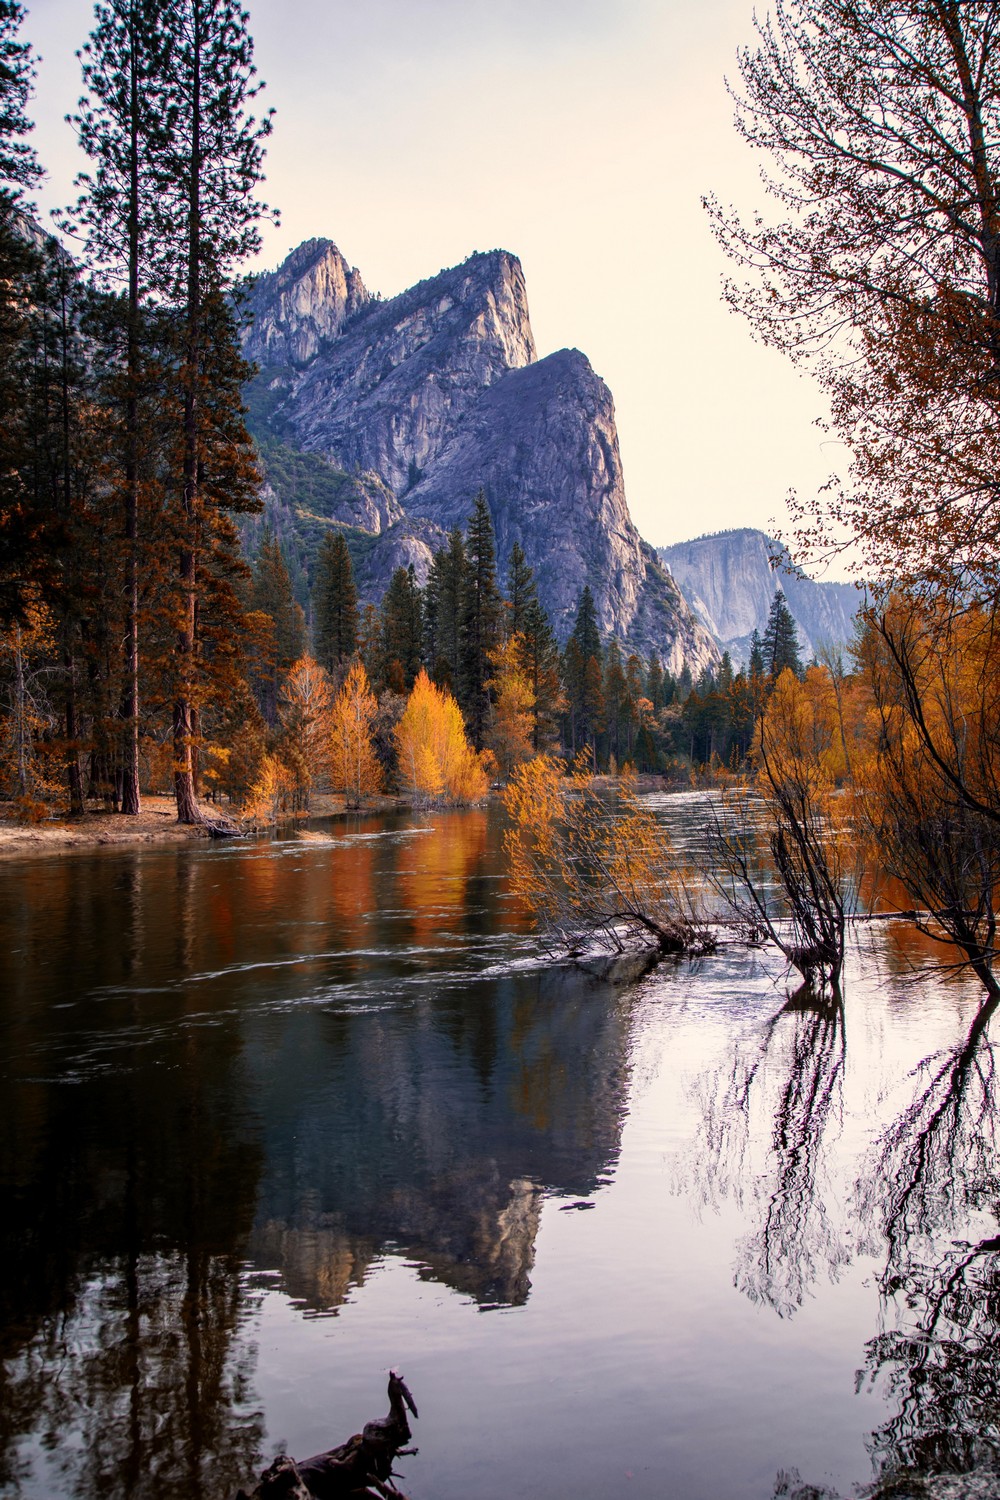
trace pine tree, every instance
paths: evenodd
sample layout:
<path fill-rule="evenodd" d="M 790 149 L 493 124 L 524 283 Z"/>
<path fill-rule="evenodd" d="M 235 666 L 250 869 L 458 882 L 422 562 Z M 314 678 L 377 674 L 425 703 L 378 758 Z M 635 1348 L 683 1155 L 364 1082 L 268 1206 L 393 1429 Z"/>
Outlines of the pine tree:
<path fill-rule="evenodd" d="M 353 657 L 358 648 L 359 611 L 350 553 L 345 538 L 338 529 L 326 532 L 318 554 L 312 596 L 313 633 L 317 658 L 327 671 L 333 672 Z"/>
<path fill-rule="evenodd" d="M 585 745 L 591 744 L 596 764 L 596 735 L 603 724 L 604 702 L 602 674 L 602 651 L 594 601 L 589 586 L 585 586 L 580 595 L 576 617 L 564 656 L 563 672 L 568 704 L 571 749 L 575 753 Z"/>
<path fill-rule="evenodd" d="M 424 592 L 425 626 L 425 656 L 431 667 L 432 678 L 439 686 L 453 688 L 458 676 L 463 615 L 467 580 L 467 562 L 464 536 L 458 527 L 449 534 L 449 545 L 435 554 Z"/>
<path fill-rule="evenodd" d="M 34 509 L 23 477 L 30 450 L 28 398 L 24 377 L 24 345 L 30 334 L 32 300 L 30 283 L 38 268 L 38 250 L 27 237 L 23 215 L 25 195 L 39 180 L 42 172 L 27 136 L 34 126 L 25 113 L 35 73 L 32 48 L 18 37 L 26 8 L 15 0 L 0 0 L 0 410 L 4 414 L 0 427 L 0 624 L 14 620 L 25 624 L 37 598 L 37 591 L 53 581 L 52 552 L 59 533 L 51 517 Z"/>
<path fill-rule="evenodd" d="M 749 654 L 748 673 L 751 680 L 759 680 L 764 678 L 765 668 L 763 648 L 759 632 L 755 629 L 751 632 Z"/>
<path fill-rule="evenodd" d="M 125 688 L 121 812 L 139 813 L 139 580 L 141 564 L 139 533 L 141 477 L 149 427 L 141 418 L 141 392 L 149 377 L 146 299 L 168 286 L 157 219 L 159 204 L 156 157 L 165 142 L 162 85 L 167 60 L 158 20 L 161 8 L 156 0 L 109 0 L 96 8 L 97 25 L 82 53 L 84 84 L 88 91 L 74 120 L 81 146 L 95 164 L 94 171 L 79 178 L 84 190 L 73 213 L 67 216 L 67 226 L 83 236 L 89 262 L 107 284 L 124 285 L 119 378 L 105 384 L 104 394 L 120 411 L 124 439 L 120 476 L 116 476 L 126 549 Z"/>
<path fill-rule="evenodd" d="M 773 682 L 785 668 L 791 669 L 796 676 L 802 676 L 802 670 L 796 626 L 782 591 L 779 587 L 772 602 L 761 648 L 763 664 L 766 674 Z"/>
<path fill-rule="evenodd" d="M 250 597 L 250 607 L 257 619 L 261 642 L 252 665 L 252 677 L 261 710 L 267 723 L 273 727 L 277 721 L 280 694 L 292 665 L 301 657 L 304 645 L 305 627 L 303 612 L 294 598 L 289 573 L 279 545 L 269 534 L 265 534 L 254 569 Z"/>
<path fill-rule="evenodd" d="M 557 644 L 547 615 L 536 597 L 528 606 L 522 636 L 524 665 L 531 685 L 534 703 L 533 712 L 532 743 L 535 754 L 544 753 L 555 747 L 558 741 L 558 720 L 565 707 L 560 680 L 560 659 Z"/>
<path fill-rule="evenodd" d="M 460 648 L 459 699 L 475 748 L 482 749 L 488 719 L 489 691 L 486 685 L 491 674 L 490 655 L 499 643 L 502 629 L 502 601 L 497 585 L 493 528 L 485 493 L 482 489 L 477 496 L 469 521 L 466 542 L 467 568 Z"/>
<path fill-rule="evenodd" d="M 226 297 L 239 263 L 260 246 L 258 222 L 269 210 L 251 195 L 259 180 L 271 115 L 257 121 L 248 110 L 262 86 L 256 79 L 246 15 L 237 0 L 179 0 L 160 11 L 166 61 L 161 76 L 165 132 L 156 152 L 155 170 L 159 186 L 157 231 L 160 235 L 165 276 L 177 310 L 178 423 L 177 510 L 179 625 L 176 638 L 174 707 L 175 787 L 179 822 L 198 822 L 192 753 L 196 730 L 201 539 L 207 505 L 219 502 L 206 485 L 206 470 L 216 456 L 221 470 L 236 457 L 231 442 L 247 456 L 252 450 L 242 419 L 240 392 L 249 370 L 239 357 L 234 313 Z M 240 485 L 221 501 L 230 510 L 258 508 L 253 479 L 246 468 Z M 223 437 L 218 418 L 229 419 L 228 442 L 213 455 L 214 439 Z"/>
<path fill-rule="evenodd" d="M 512 547 L 508 566 L 506 599 L 508 607 L 506 626 L 509 635 L 524 633 L 528 612 L 533 602 L 537 601 L 537 589 L 534 579 L 534 571 L 527 563 L 525 555 L 519 543 L 515 542 Z"/>
<path fill-rule="evenodd" d="M 422 599 L 412 563 L 408 568 L 401 566 L 395 570 L 382 601 L 381 614 L 381 651 L 384 681 L 395 692 L 409 692 L 422 666 L 423 632 Z"/>
<path fill-rule="evenodd" d="M 579 647 L 581 656 L 584 662 L 593 656 L 600 665 L 602 658 L 602 650 L 594 600 L 589 585 L 585 585 L 579 597 L 577 612 L 572 632 L 572 637 Z"/>

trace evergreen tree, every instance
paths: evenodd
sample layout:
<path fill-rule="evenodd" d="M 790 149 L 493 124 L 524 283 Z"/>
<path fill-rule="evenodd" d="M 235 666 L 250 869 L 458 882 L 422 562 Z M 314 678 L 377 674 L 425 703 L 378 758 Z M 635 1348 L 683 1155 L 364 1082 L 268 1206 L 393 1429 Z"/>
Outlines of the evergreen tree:
<path fill-rule="evenodd" d="M 648 698 L 655 713 L 665 706 L 664 683 L 664 674 L 661 662 L 655 653 L 651 653 L 647 667 L 645 696 Z"/>
<path fill-rule="evenodd" d="M 145 300 L 167 286 L 156 219 L 160 200 L 155 159 L 165 139 L 161 89 L 166 58 L 157 21 L 161 6 L 154 0 L 110 0 L 96 8 L 97 25 L 82 53 L 84 84 L 88 91 L 74 120 L 81 146 L 95 163 L 94 174 L 80 177 L 84 191 L 67 225 L 83 236 L 89 262 L 106 282 L 124 286 L 122 316 L 115 331 L 120 337 L 120 372 L 105 385 L 104 396 L 118 409 L 123 429 L 122 465 L 114 485 L 122 512 L 126 554 L 125 690 L 121 812 L 135 815 L 139 810 L 139 579 L 140 571 L 139 528 L 142 451 L 149 429 L 140 416 L 141 391 L 149 376 Z"/>
<path fill-rule="evenodd" d="M 801 676 L 802 670 L 796 626 L 782 591 L 779 587 L 772 602 L 761 648 L 763 664 L 766 675 L 773 681 L 788 667 L 797 676 Z"/>
<path fill-rule="evenodd" d="M 627 743 L 627 682 L 617 641 L 613 638 L 609 643 L 605 658 L 603 681 L 604 714 L 608 759 L 613 755 L 617 766 L 625 757 Z"/>
<path fill-rule="evenodd" d="M 524 666 L 534 695 L 532 742 L 535 754 L 548 752 L 558 742 L 558 719 L 565 706 L 560 684 L 560 662 L 558 649 L 548 617 L 536 597 L 528 605 L 521 635 Z"/>
<path fill-rule="evenodd" d="M 338 530 L 330 530 L 325 535 L 317 556 L 316 575 L 312 593 L 313 634 L 317 659 L 327 671 L 332 672 L 353 657 L 358 647 L 359 611 L 350 553 L 344 535 Z"/>
<path fill-rule="evenodd" d="M 176 637 L 173 710 L 175 785 L 179 821 L 198 822 L 192 754 L 198 691 L 198 634 L 201 552 L 207 507 L 217 504 L 228 510 L 258 509 L 255 478 L 246 461 L 252 447 L 242 419 L 241 389 L 250 371 L 240 358 L 234 311 L 227 298 L 238 264 L 260 246 L 258 222 L 269 211 L 251 195 L 260 177 L 270 114 L 258 121 L 248 110 L 263 85 L 256 81 L 246 14 L 237 0 L 179 0 L 159 12 L 164 41 L 161 102 L 165 131 L 157 145 L 154 167 L 159 188 L 157 230 L 160 236 L 165 280 L 177 310 L 178 423 L 179 451 L 176 516 L 180 626 Z M 238 485 L 224 492 L 210 483 L 210 471 L 237 473 L 239 449 L 244 459 Z"/>
<path fill-rule="evenodd" d="M 603 724 L 604 700 L 602 673 L 602 651 L 594 601 L 589 586 L 585 586 L 580 595 L 576 617 L 563 659 L 563 670 L 568 712 L 571 749 L 573 753 L 589 743 L 593 748 L 596 765 L 596 735 Z"/>
<path fill-rule="evenodd" d="M 305 636 L 304 612 L 294 599 L 289 572 L 279 545 L 269 534 L 265 534 L 253 572 L 250 606 L 257 617 L 261 643 L 252 668 L 254 685 L 261 710 L 268 724 L 273 727 L 277 722 L 280 693 L 291 666 L 303 655 Z"/>
<path fill-rule="evenodd" d="M 756 628 L 751 632 L 748 668 L 748 674 L 751 680 L 761 680 L 765 674 L 765 667 L 763 647 L 759 633 Z"/>
<path fill-rule="evenodd" d="M 0 409 L 4 415 L 0 427 L 0 625 L 11 620 L 25 623 L 39 586 L 53 583 L 52 553 L 59 534 L 53 517 L 35 509 L 23 476 L 31 445 L 28 391 L 25 384 L 24 345 L 29 338 L 32 315 L 31 279 L 37 273 L 39 253 L 26 234 L 23 216 L 25 191 L 35 186 L 42 173 L 27 136 L 34 126 L 25 113 L 36 71 L 31 46 L 18 37 L 26 8 L 15 0 L 0 0 Z"/>
<path fill-rule="evenodd" d="M 511 550 L 507 578 L 507 634 L 523 633 L 529 609 L 533 601 L 537 601 L 537 589 L 534 579 L 534 571 L 527 563 L 525 555 L 519 543 L 515 542 Z"/>
<path fill-rule="evenodd" d="M 458 675 L 463 616 L 467 577 L 467 564 L 464 536 L 457 527 L 450 533 L 448 546 L 435 554 L 424 593 L 425 637 L 425 653 L 434 682 L 439 686 L 453 688 Z"/>
<path fill-rule="evenodd" d="M 481 490 L 475 499 L 466 537 L 467 570 L 460 647 L 459 702 L 465 716 L 474 747 L 477 751 L 482 748 L 488 719 L 489 699 L 488 681 L 492 673 L 490 655 L 500 642 L 502 627 L 502 601 L 497 584 L 493 528 L 485 493 Z"/>
<path fill-rule="evenodd" d="M 395 693 L 409 692 L 422 668 L 423 623 L 421 594 L 412 563 L 408 568 L 400 566 L 393 574 L 381 605 L 381 641 L 382 677 L 388 687 Z"/>
<path fill-rule="evenodd" d="M 584 663 L 593 656 L 600 665 L 602 658 L 602 650 L 594 600 L 589 585 L 585 585 L 579 597 L 577 612 L 571 636 L 577 642 Z"/>

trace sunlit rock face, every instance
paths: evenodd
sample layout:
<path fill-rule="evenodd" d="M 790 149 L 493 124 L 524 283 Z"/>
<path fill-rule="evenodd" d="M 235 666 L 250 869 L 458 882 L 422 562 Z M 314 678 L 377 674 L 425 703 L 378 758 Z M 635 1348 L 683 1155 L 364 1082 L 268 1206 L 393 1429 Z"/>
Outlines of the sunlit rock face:
<path fill-rule="evenodd" d="M 322 348 L 340 333 L 348 319 L 371 300 L 357 269 L 349 266 L 332 241 L 314 238 L 298 246 L 276 272 L 261 277 L 255 286 L 247 308 L 249 324 L 243 343 L 246 357 L 263 368 L 277 366 L 306 367 Z"/>
<path fill-rule="evenodd" d="M 781 546 L 760 530 L 746 528 L 704 536 L 658 549 L 659 558 L 666 564 L 693 608 L 738 664 L 746 664 L 751 633 L 755 629 L 763 635 L 774 594 L 781 587 L 796 623 L 802 657 L 807 660 L 826 646 L 841 648 L 853 638 L 854 618 L 865 596 L 850 583 L 816 581 L 772 566 L 771 557 L 787 557 Z"/>
<path fill-rule="evenodd" d="M 630 520 L 611 395 L 582 353 L 566 349 L 538 361 L 530 323 L 523 271 L 517 258 L 502 250 L 479 254 L 385 302 L 371 297 L 329 241 L 313 241 L 295 251 L 278 271 L 257 283 L 245 352 L 261 366 L 252 399 L 260 434 L 323 458 L 342 472 L 377 475 L 405 509 L 405 518 L 371 527 L 381 538 L 365 555 L 361 590 L 374 599 L 383 591 L 394 566 L 412 562 L 421 583 L 445 531 L 466 524 L 476 492 L 484 488 L 494 521 L 501 568 L 517 540 L 536 571 L 541 598 L 560 636 L 568 634 L 582 586 L 593 591 L 602 629 L 644 655 L 655 650 L 675 672 L 687 661 L 694 672 L 719 658 L 717 647 Z"/>

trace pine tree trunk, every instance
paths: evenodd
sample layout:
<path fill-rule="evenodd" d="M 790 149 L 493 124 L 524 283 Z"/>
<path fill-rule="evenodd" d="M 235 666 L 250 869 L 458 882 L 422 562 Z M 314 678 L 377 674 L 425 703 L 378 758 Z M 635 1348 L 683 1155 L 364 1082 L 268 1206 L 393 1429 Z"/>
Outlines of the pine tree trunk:
<path fill-rule="evenodd" d="M 198 503 L 198 387 L 200 340 L 200 217 L 201 123 L 200 8 L 194 5 L 191 151 L 188 170 L 187 322 L 184 379 L 184 406 L 183 519 L 189 542 L 180 557 L 180 582 L 184 600 L 184 620 L 177 642 L 178 664 L 178 693 L 174 708 L 175 786 L 178 821 L 187 824 L 201 822 L 196 800 L 193 769 L 194 714 L 192 696 L 195 669 L 197 561 L 196 550 Z"/>
<path fill-rule="evenodd" d="M 139 760 L 139 650 L 138 523 L 139 501 L 138 446 L 139 442 L 137 387 L 139 375 L 139 146 L 138 47 L 133 16 L 130 52 L 130 148 L 128 286 L 128 346 L 127 350 L 125 531 L 128 576 L 127 580 L 124 713 L 126 730 L 123 751 L 121 813 L 136 816 L 140 811 Z"/>

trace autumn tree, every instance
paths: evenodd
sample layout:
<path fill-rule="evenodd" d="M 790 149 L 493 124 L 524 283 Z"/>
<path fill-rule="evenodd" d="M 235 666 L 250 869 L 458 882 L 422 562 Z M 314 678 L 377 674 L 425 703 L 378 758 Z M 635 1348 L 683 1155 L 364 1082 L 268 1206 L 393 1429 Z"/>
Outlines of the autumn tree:
<path fill-rule="evenodd" d="M 843 966 L 846 924 L 851 909 L 857 847 L 847 816 L 849 804 L 837 793 L 847 774 L 844 718 L 826 668 L 810 667 L 801 682 L 787 666 L 779 677 L 758 723 L 753 750 L 754 781 L 752 801 L 742 790 L 728 794 L 713 832 L 715 856 L 725 875 L 716 882 L 750 938 L 768 935 L 806 982 L 838 990 Z M 778 879 L 778 901 L 770 889 L 771 873 L 761 855 L 765 849 Z M 860 719 L 852 732 L 860 734 Z"/>
<path fill-rule="evenodd" d="M 399 779 L 403 788 L 419 803 L 440 800 L 459 805 L 476 801 L 487 792 L 487 779 L 480 758 L 468 741 L 460 709 L 453 695 L 433 684 L 423 668 L 418 675 L 395 733 Z"/>
<path fill-rule="evenodd" d="M 514 633 L 494 648 L 490 655 L 492 675 L 487 682 L 491 700 L 489 721 L 485 736 L 485 746 L 495 757 L 500 777 L 506 779 L 515 767 L 532 755 L 535 724 L 535 694 L 532 682 L 530 664 L 526 658 L 524 637 Z"/>
<path fill-rule="evenodd" d="M 280 743 L 286 763 L 299 777 L 299 805 L 308 809 L 310 792 L 315 785 L 329 776 L 331 769 L 331 742 L 333 738 L 334 695 L 329 676 L 313 657 L 306 654 L 293 663 L 279 691 L 278 716 L 281 729 Z"/>
<path fill-rule="evenodd" d="M 857 538 L 866 577 L 899 583 L 925 578 L 994 587 L 1000 550 L 1000 168 L 995 148 L 1000 132 L 1000 38 L 995 5 L 943 0 L 888 4 L 882 0 L 780 0 L 758 20 L 755 44 L 741 51 L 735 97 L 738 129 L 760 159 L 771 164 L 767 184 L 781 216 L 741 218 L 709 202 L 716 233 L 746 278 L 728 288 L 729 300 L 749 317 L 758 336 L 812 371 L 829 397 L 833 428 L 853 449 L 852 485 L 829 490 L 818 529 L 812 506 L 800 507 L 800 550 L 818 552 Z"/>
<path fill-rule="evenodd" d="M 517 767 L 503 796 L 511 824 L 505 838 L 513 889 L 551 945 L 578 958 L 595 946 L 620 954 L 638 939 L 664 954 L 701 950 L 711 946 L 711 938 L 694 911 L 666 830 L 636 796 L 632 777 L 622 776 L 609 796 L 598 791 L 582 757 L 577 758 L 572 776 L 566 777 L 559 762 L 542 755 Z"/>
<path fill-rule="evenodd" d="M 373 744 L 373 726 L 378 710 L 378 703 L 370 688 L 366 671 L 361 662 L 354 662 L 333 705 L 330 726 L 331 783 L 335 790 L 343 791 L 348 807 L 359 807 L 366 796 L 379 792 L 383 784 L 382 770 Z"/>

